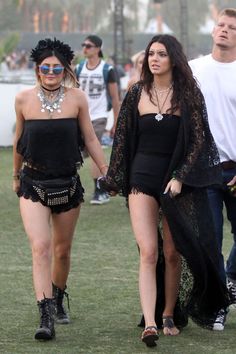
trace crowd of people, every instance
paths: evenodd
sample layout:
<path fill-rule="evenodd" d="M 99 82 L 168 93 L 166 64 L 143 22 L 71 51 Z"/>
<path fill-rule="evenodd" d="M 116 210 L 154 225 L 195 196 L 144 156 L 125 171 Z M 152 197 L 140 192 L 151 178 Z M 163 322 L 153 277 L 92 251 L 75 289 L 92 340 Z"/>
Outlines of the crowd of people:
<path fill-rule="evenodd" d="M 35 334 L 35 339 L 48 340 L 55 337 L 54 323 L 69 324 L 70 318 L 63 304 L 70 268 L 70 255 L 74 232 L 84 198 L 84 189 L 81 183 L 79 173 L 86 152 L 91 159 L 91 175 L 94 185 L 94 192 L 90 203 L 96 205 L 104 204 L 118 194 L 126 199 L 132 227 L 139 253 L 139 285 L 140 301 L 143 315 L 140 324 L 143 328 L 140 339 L 149 347 L 155 347 L 161 330 L 168 336 L 176 336 L 188 323 L 188 317 L 204 328 L 214 330 L 223 330 L 230 304 L 236 304 L 236 154 L 235 132 L 236 98 L 234 83 L 236 76 L 236 8 L 227 8 L 220 13 L 212 33 L 213 43 L 212 54 L 188 62 L 180 42 L 173 35 L 159 34 L 154 36 L 143 51 L 136 55 L 133 75 L 129 82 L 124 100 L 120 95 L 116 69 L 103 59 L 102 38 L 93 34 L 87 36 L 82 43 L 84 61 L 73 68 L 74 53 L 70 46 L 56 39 L 41 39 L 31 53 L 31 60 L 35 65 L 37 84 L 30 89 L 20 92 L 16 97 L 16 131 L 13 149 L 13 190 L 18 194 L 22 221 L 32 249 L 33 279 L 36 299 L 40 315 L 40 322 Z M 225 267 L 222 251 L 223 231 L 223 203 L 225 205 L 233 236 L 233 245 Z M 114 121 L 109 133 L 113 140 L 109 165 L 100 144 L 106 128 L 109 108 L 114 110 Z"/>
<path fill-rule="evenodd" d="M 0 73 L 2 73 L 3 74 L 8 72 L 9 71 L 19 70 L 26 69 L 31 69 L 32 67 L 32 63 L 29 59 L 27 52 L 24 50 L 20 50 L 18 51 L 14 51 L 11 53 L 7 55 L 3 56 L 3 57 L 0 64 Z"/>

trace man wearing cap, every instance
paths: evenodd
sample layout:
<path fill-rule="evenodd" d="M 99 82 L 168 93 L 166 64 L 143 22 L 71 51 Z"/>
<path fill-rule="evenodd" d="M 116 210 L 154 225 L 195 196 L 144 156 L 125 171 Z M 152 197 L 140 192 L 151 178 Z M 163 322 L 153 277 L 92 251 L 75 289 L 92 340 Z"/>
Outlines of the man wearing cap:
<path fill-rule="evenodd" d="M 112 137 L 115 130 L 116 122 L 119 110 L 119 98 L 117 80 L 114 70 L 112 66 L 105 66 L 108 68 L 107 75 L 107 80 L 105 80 L 104 69 L 104 65 L 107 65 L 103 59 L 102 46 L 102 39 L 96 35 L 88 35 L 82 44 L 83 52 L 85 59 L 84 63 L 77 66 L 75 72 L 80 84 L 80 87 L 86 92 L 88 100 L 90 117 L 96 134 L 100 142 L 107 125 L 108 111 L 108 100 L 107 89 L 110 97 L 114 115 L 114 123 L 110 133 Z M 94 194 L 90 202 L 91 204 L 98 205 L 109 202 L 109 195 L 97 188 L 97 180 L 100 176 L 100 172 L 92 160 L 91 162 L 91 174 L 95 185 Z"/>

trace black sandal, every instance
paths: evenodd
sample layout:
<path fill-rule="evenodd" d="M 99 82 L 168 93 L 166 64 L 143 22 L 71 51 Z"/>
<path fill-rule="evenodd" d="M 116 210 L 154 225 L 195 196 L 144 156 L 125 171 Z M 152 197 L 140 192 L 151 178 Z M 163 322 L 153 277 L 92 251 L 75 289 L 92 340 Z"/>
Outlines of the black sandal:
<path fill-rule="evenodd" d="M 158 330 L 156 326 L 150 326 L 146 327 L 142 334 L 141 340 L 149 347 L 153 347 L 156 346 L 156 342 L 159 338 L 159 335 Z"/>
<path fill-rule="evenodd" d="M 174 323 L 173 318 L 172 316 L 163 316 L 163 331 L 164 335 L 169 335 L 173 336 L 178 335 L 180 331 L 179 330 Z M 173 334 L 171 333 L 174 328 L 176 328 L 177 332 Z M 165 330 L 166 328 L 168 333 L 165 333 Z"/>

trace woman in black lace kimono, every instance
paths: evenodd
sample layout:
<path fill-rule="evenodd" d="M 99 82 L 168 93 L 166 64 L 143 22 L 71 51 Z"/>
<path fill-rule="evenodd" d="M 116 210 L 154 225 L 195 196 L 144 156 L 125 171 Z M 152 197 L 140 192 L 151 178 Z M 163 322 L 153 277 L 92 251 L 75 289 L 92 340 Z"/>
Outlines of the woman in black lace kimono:
<path fill-rule="evenodd" d="M 49 340 L 55 336 L 54 325 L 54 317 L 57 323 L 65 324 L 69 323 L 69 318 L 63 306 L 63 295 L 69 295 L 65 292 L 70 266 L 70 254 L 73 236 L 83 197 L 84 191 L 80 181 L 78 170 L 83 161 L 80 151 L 81 143 L 81 130 L 87 149 L 103 175 L 107 172 L 107 167 L 101 147 L 94 132 L 89 115 L 87 101 L 83 91 L 77 88 L 77 82 L 70 64 L 74 55 L 70 47 L 57 39 L 40 40 L 31 53 L 31 58 L 35 63 L 35 69 L 38 82 L 36 86 L 21 92 L 16 96 L 16 131 L 14 145 L 13 180 L 13 189 L 19 197 L 22 220 L 32 248 L 34 288 L 41 318 L 40 325 L 35 334 L 35 339 Z M 56 314 L 54 314 L 54 302 Z"/>
<path fill-rule="evenodd" d="M 216 148 L 208 127 L 206 110 L 203 97 L 193 77 L 180 43 L 171 35 L 158 35 L 152 39 L 146 48 L 141 81 L 131 87 L 124 100 L 119 115 L 111 157 L 110 164 L 106 178 L 101 182 L 111 194 L 118 193 L 127 198 L 133 230 L 140 252 L 139 290 L 143 315 L 141 325 L 146 325 L 141 338 L 149 346 L 154 346 L 158 336 L 158 328 L 163 327 L 164 335 L 177 335 L 180 328 L 187 324 L 188 313 L 196 323 L 208 328 L 212 328 L 218 310 L 228 305 L 228 299 L 226 290 L 217 273 L 218 256 L 205 189 L 209 184 L 216 184 L 220 181 L 219 162 Z M 157 232 L 160 221 L 161 225 L 159 238 Z"/>

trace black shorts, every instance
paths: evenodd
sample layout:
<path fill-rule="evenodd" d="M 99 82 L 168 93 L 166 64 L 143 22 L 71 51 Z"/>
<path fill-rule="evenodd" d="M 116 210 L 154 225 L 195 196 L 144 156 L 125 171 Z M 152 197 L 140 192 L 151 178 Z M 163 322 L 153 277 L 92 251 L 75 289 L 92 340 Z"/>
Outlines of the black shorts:
<path fill-rule="evenodd" d="M 20 197 L 24 197 L 25 199 L 29 199 L 35 202 L 40 202 L 41 204 L 50 208 L 52 213 L 59 213 L 69 211 L 70 209 L 78 207 L 84 200 L 83 196 L 84 194 L 84 188 L 82 187 L 79 175 L 76 175 L 77 182 L 76 185 L 76 189 L 74 194 L 71 198 L 69 202 L 64 204 L 58 205 L 48 206 L 43 203 L 34 189 L 32 185 L 29 181 L 30 180 L 23 177 L 26 176 L 31 179 L 40 180 L 46 180 L 52 178 L 41 172 L 26 166 L 23 168 L 23 172 L 20 178 L 20 188 L 17 194 L 19 198 Z M 53 178 L 59 177 L 63 177 L 61 176 L 56 176 Z M 67 176 L 62 176 L 65 177 Z"/>
<path fill-rule="evenodd" d="M 163 183 L 169 166 L 171 155 L 167 154 L 151 154 L 137 153 L 133 161 L 130 175 L 130 179 L 129 183 L 130 187 L 130 193 L 143 193 L 149 195 L 153 197 L 160 203 L 160 194 L 164 192 L 165 185 L 164 187 Z"/>

